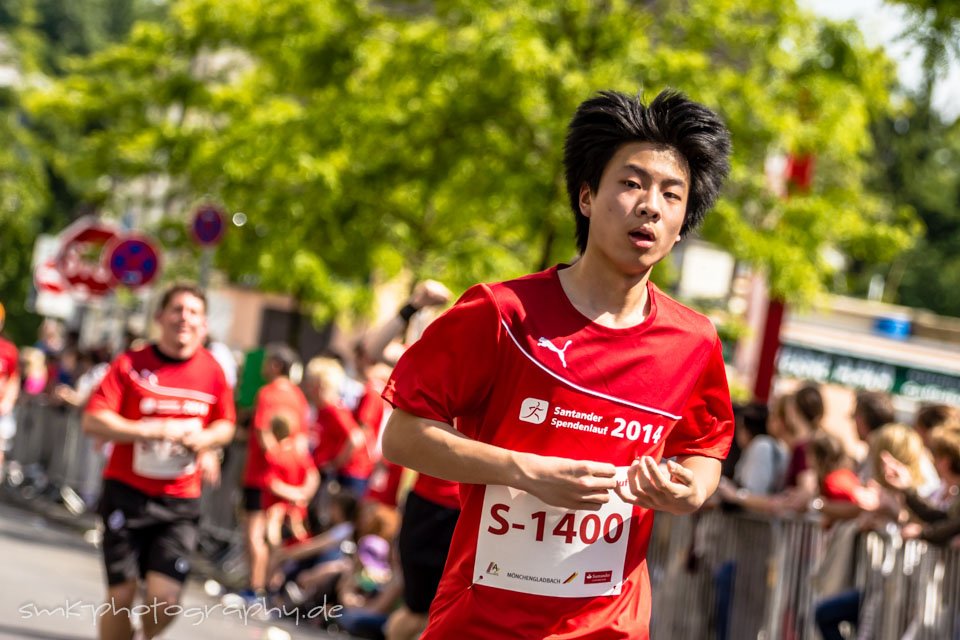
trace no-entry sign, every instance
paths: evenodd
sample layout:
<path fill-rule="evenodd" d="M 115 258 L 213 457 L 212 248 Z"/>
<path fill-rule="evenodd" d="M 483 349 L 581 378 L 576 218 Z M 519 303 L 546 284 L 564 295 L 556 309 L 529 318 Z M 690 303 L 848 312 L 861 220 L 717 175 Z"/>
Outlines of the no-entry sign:
<path fill-rule="evenodd" d="M 115 280 L 131 288 L 136 288 L 148 284 L 158 275 L 160 267 L 160 256 L 159 251 L 148 237 L 139 235 L 128 235 L 123 238 L 113 242 L 105 248 L 104 253 L 107 267 Z"/>
<path fill-rule="evenodd" d="M 191 231 L 197 243 L 203 246 L 212 246 L 218 244 L 224 235 L 226 221 L 224 211 L 218 206 L 211 204 L 205 204 L 198 207 L 195 211 L 191 226 Z"/>

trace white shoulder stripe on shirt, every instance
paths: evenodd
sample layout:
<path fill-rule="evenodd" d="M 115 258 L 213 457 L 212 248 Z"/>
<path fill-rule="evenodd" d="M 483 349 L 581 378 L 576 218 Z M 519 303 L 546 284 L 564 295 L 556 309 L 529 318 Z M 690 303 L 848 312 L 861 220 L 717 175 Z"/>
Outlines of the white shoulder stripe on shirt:
<path fill-rule="evenodd" d="M 138 386 L 145 390 L 155 394 L 199 401 L 211 405 L 216 404 L 217 400 L 216 396 L 193 390 L 169 387 L 153 384 L 143 380 L 143 379 L 132 371 L 128 373 L 131 380 Z"/>
<path fill-rule="evenodd" d="M 669 412 L 640 404 L 621 398 L 583 387 L 559 375 L 551 370 L 526 351 L 513 334 L 505 321 L 501 318 L 501 323 L 508 336 L 524 356 L 525 356 L 539 368 L 557 380 L 583 393 L 629 406 L 638 409 L 667 417 L 676 420 L 680 420 L 682 416 L 676 415 Z"/>

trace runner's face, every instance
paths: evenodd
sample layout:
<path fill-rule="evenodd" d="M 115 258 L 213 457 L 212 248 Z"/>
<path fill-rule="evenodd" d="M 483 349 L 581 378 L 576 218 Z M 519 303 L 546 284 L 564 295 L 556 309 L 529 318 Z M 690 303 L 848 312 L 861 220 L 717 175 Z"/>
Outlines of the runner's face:
<path fill-rule="evenodd" d="M 207 335 L 207 324 L 205 306 L 201 299 L 188 292 L 182 292 L 176 294 L 171 298 L 166 307 L 158 312 L 156 319 L 161 330 L 160 345 L 170 350 L 176 351 L 186 356 L 190 356 L 199 349 Z"/>
<path fill-rule="evenodd" d="M 608 262 L 625 275 L 643 275 L 669 253 L 677 241 L 685 217 L 690 179 L 685 161 L 674 148 L 642 142 L 624 144 L 614 155 L 605 168 L 596 194 L 586 184 L 580 189 L 580 205 L 582 213 L 591 220 L 585 255 L 593 255 Z"/>

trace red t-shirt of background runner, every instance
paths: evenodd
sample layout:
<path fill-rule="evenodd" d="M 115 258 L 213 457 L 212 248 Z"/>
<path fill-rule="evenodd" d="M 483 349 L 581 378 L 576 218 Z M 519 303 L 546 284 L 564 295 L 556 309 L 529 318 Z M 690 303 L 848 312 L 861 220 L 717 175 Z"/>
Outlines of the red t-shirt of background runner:
<path fill-rule="evenodd" d="M 383 458 L 376 463 L 369 477 L 366 493 L 363 497 L 368 500 L 372 500 L 392 508 L 398 507 L 400 487 L 404 471 L 404 467 L 397 465 Z"/>
<path fill-rule="evenodd" d="M 244 487 L 262 489 L 266 488 L 265 478 L 266 466 L 263 451 L 255 430 L 270 429 L 270 418 L 279 413 L 283 413 L 292 419 L 296 418 L 291 425 L 291 435 L 305 433 L 309 408 L 306 398 L 300 389 L 286 377 L 280 377 L 263 386 L 257 393 L 254 413 L 251 423 L 251 431 L 248 436 L 247 459 L 243 483 Z"/>
<path fill-rule="evenodd" d="M 18 350 L 14 344 L 0 337 L 0 383 L 4 383 L 8 378 L 16 374 L 19 368 L 19 357 Z"/>
<path fill-rule="evenodd" d="M 318 444 L 314 452 L 314 460 L 317 467 L 322 468 L 330 463 L 343 448 L 351 432 L 359 427 L 351 412 L 346 408 L 338 404 L 328 404 L 317 410 L 316 423 Z M 368 442 L 365 446 L 356 447 L 348 460 L 338 471 L 343 474 L 355 478 L 367 479 L 374 468 L 368 448 L 373 445 Z"/>
<path fill-rule="evenodd" d="M 417 416 L 452 424 L 469 437 L 506 448 L 545 455 L 607 462 L 626 468 L 637 456 L 669 457 L 691 455 L 725 458 L 733 436 L 733 417 L 719 341 L 710 320 L 677 303 L 649 284 L 650 314 L 640 326 L 618 330 L 595 324 L 578 312 L 567 299 L 554 268 L 513 281 L 472 287 L 451 310 L 432 323 L 400 360 L 383 396 L 396 407 Z M 487 505 L 510 490 L 480 485 L 460 484 L 462 508 L 443 575 L 422 640 L 510 638 L 535 639 L 602 638 L 647 639 L 651 604 L 645 557 L 654 512 L 620 503 L 628 518 L 599 538 L 587 529 L 587 547 L 609 543 L 623 558 L 611 565 L 591 567 L 586 557 L 563 555 L 567 528 L 537 530 L 520 503 Z M 551 558 L 558 550 L 565 562 L 584 565 L 568 576 L 555 576 Z M 572 511 L 561 522 L 578 522 L 583 542 L 587 512 Z M 519 558 L 511 548 L 547 551 Z M 509 566 L 496 553 L 511 556 L 520 567 Z M 599 595 L 571 597 L 564 594 L 586 592 Z M 494 554 L 481 558 L 481 541 L 487 551 Z"/>
<path fill-rule="evenodd" d="M 217 420 L 236 421 L 232 391 L 226 381 L 221 367 L 206 349 L 201 349 L 188 360 L 176 361 L 162 357 L 152 345 L 139 350 L 125 352 L 115 359 L 98 388 L 92 393 L 85 411 L 90 414 L 102 410 L 110 410 L 129 420 L 153 419 L 201 419 L 204 429 Z M 201 494 L 201 480 L 199 468 L 188 474 L 175 478 L 166 479 L 146 478 L 133 471 L 133 443 L 116 442 L 103 474 L 103 478 L 117 480 L 133 487 L 148 495 L 182 498 L 198 498 Z"/>
<path fill-rule="evenodd" d="M 298 444 L 296 436 L 291 436 L 278 443 L 274 448 L 265 452 L 264 486 L 267 490 L 262 495 L 262 507 L 266 509 L 279 502 L 289 502 L 268 490 L 272 480 L 278 480 L 292 486 L 301 486 L 305 483 L 310 469 L 316 467 L 304 442 Z"/>

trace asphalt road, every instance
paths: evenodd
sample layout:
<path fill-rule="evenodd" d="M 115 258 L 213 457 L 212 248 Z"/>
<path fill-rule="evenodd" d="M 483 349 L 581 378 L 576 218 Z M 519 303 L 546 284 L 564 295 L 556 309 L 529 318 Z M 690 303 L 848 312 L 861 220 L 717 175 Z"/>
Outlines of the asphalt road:
<path fill-rule="evenodd" d="M 105 590 L 99 549 L 85 540 L 83 531 L 60 524 L 11 504 L 0 502 L 0 640 L 85 640 L 97 638 L 94 609 L 103 602 Z M 225 612 L 216 598 L 205 594 L 201 580 L 190 580 L 182 604 L 186 614 L 172 625 L 163 637 L 168 639 L 241 640 L 302 640 L 333 637 L 318 630 L 304 620 L 298 625 L 289 620 L 266 622 L 243 618 L 240 611 Z"/>

